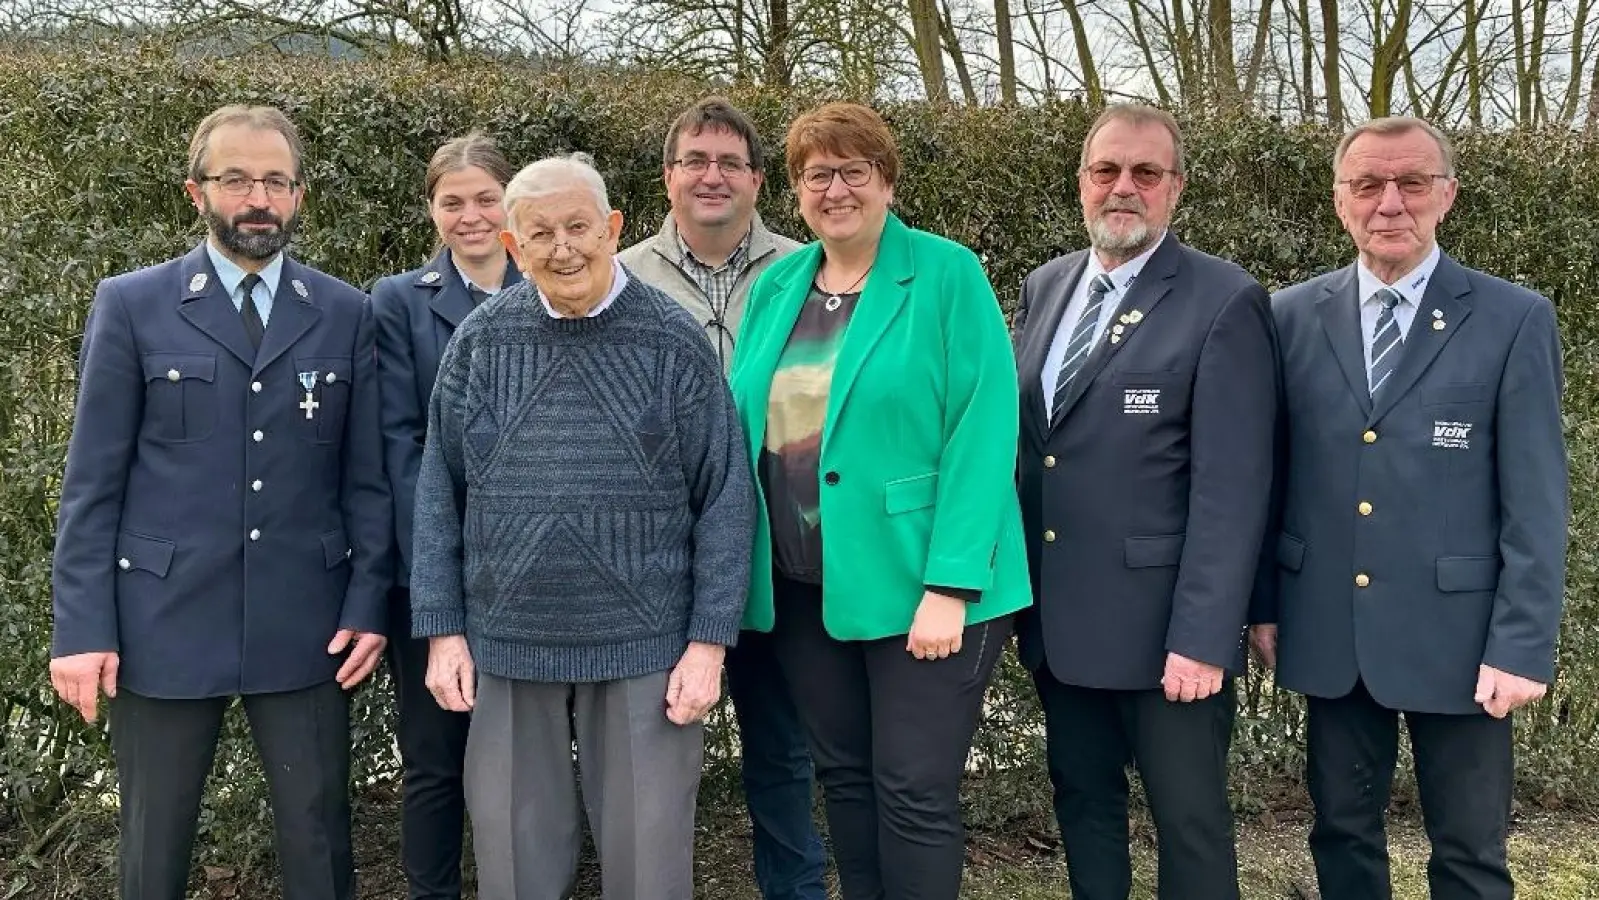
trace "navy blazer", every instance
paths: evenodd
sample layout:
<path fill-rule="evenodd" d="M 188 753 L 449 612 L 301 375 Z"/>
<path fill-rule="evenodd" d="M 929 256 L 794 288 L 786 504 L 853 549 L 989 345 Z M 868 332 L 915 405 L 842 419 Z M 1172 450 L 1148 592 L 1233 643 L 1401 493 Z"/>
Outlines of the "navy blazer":
<path fill-rule="evenodd" d="M 378 376 L 381 398 L 381 421 L 386 467 L 395 505 L 393 538 L 399 552 L 395 555 L 397 584 L 408 587 L 412 544 L 415 487 L 426 435 L 427 409 L 444 350 L 457 327 L 474 308 L 471 297 L 454 264 L 448 249 L 443 249 L 424 267 L 380 279 L 372 288 L 372 302 L 377 330 Z M 502 287 L 509 287 L 523 280 L 514 263 L 507 266 Z"/>
<path fill-rule="evenodd" d="M 181 258 L 101 281 L 89 316 L 80 358 L 80 385 L 61 498 L 55 555 L 53 657 L 100 650 L 120 652 L 119 685 L 142 695 L 180 699 L 295 690 L 331 681 L 342 660 L 325 651 L 338 628 L 381 633 L 385 627 L 390 497 L 382 471 L 371 313 L 362 292 L 286 257 L 260 351 L 252 349 L 237 308 L 223 290 L 202 244 Z"/>
<path fill-rule="evenodd" d="M 1028 275 L 1022 290 L 1018 343 L 1022 412 L 1018 478 L 1036 603 L 1017 623 L 1022 662 L 1034 671 L 1044 664 L 1063 683 L 1103 689 L 1140 690 L 1159 688 L 1168 652 L 1234 670 L 1242 664 L 1242 634 L 1267 518 L 1276 399 L 1274 338 L 1266 290 L 1238 266 L 1184 246 L 1169 233 L 1130 288 L 1108 326 L 1075 379 L 1061 415 L 1052 420 L 1045 414 L 1041 370 L 1073 290 L 1086 268 L 1088 250 L 1057 258 Z"/>
<path fill-rule="evenodd" d="M 1344 696 L 1360 677 L 1377 702 L 1395 709 L 1450 714 L 1481 712 L 1473 697 L 1480 663 L 1545 683 L 1550 682 L 1563 599 L 1568 497 L 1560 402 L 1562 374 L 1555 310 L 1545 298 L 1507 282 L 1473 271 L 1443 255 L 1426 289 L 1393 373 L 1374 404 L 1368 390 L 1354 265 L 1286 289 L 1272 298 L 1281 343 L 1286 412 L 1281 524 L 1275 543 L 1276 573 L 1257 619 L 1279 622 L 1277 683 L 1295 691 L 1329 699 Z"/>

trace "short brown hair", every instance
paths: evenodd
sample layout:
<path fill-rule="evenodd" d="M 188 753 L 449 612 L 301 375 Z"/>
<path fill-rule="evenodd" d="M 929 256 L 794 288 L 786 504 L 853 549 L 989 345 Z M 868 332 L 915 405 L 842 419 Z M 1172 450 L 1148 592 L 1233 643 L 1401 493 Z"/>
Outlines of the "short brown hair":
<path fill-rule="evenodd" d="M 425 174 L 425 196 L 430 202 L 433 198 L 442 177 L 474 167 L 482 169 L 504 187 L 515 174 L 515 170 L 498 148 L 493 139 L 479 132 L 474 131 L 464 136 L 453 139 L 440 146 L 432 156 Z"/>
<path fill-rule="evenodd" d="M 841 157 L 857 156 L 871 160 L 877 165 L 886 184 L 893 186 L 897 181 L 900 163 L 895 142 L 885 122 L 877 112 L 867 106 L 846 102 L 832 102 L 800 115 L 790 126 L 785 141 L 786 162 L 790 182 L 797 186 L 806 163 L 817 154 L 826 153 Z"/>
<path fill-rule="evenodd" d="M 670 165 L 677 157 L 678 141 L 683 134 L 698 135 L 708 128 L 728 130 L 746 142 L 751 168 L 758 173 L 764 171 L 764 152 L 757 130 L 747 115 L 725 98 L 711 95 L 685 109 L 668 128 L 663 145 L 663 165 Z"/>
<path fill-rule="evenodd" d="M 1455 164 L 1452 144 L 1443 132 L 1425 120 L 1417 117 L 1396 116 L 1374 119 L 1353 128 L 1344 135 L 1335 149 L 1333 160 L 1333 170 L 1335 175 L 1350 145 L 1359 137 L 1365 134 L 1373 134 L 1383 136 L 1404 134 L 1414 130 L 1421 130 L 1434 140 L 1438 147 L 1444 171 L 1439 173 L 1451 178 L 1455 177 Z"/>
<path fill-rule="evenodd" d="M 189 179 L 198 182 L 206 173 L 206 156 L 210 135 L 221 126 L 244 125 L 255 129 L 275 131 L 282 135 L 290 148 L 294 168 L 293 177 L 298 181 L 303 181 L 303 145 L 297 130 L 291 121 L 277 108 L 263 106 L 228 105 L 215 110 L 199 123 L 191 139 L 188 159 Z"/>
<path fill-rule="evenodd" d="M 1145 104 L 1124 103 L 1107 106 L 1094 121 L 1084 139 L 1080 159 L 1080 168 L 1087 168 L 1089 148 L 1098 131 L 1111 122 L 1118 121 L 1137 127 L 1159 124 L 1169 132 L 1174 148 L 1174 170 L 1179 177 L 1186 177 L 1186 164 L 1184 147 L 1180 129 L 1174 117 L 1166 111 Z"/>

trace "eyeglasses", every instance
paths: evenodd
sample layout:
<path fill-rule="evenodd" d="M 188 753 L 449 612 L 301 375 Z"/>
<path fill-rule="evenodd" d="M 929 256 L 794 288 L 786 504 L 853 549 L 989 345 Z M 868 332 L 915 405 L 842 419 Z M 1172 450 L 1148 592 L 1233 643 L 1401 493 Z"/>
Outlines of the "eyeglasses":
<path fill-rule="evenodd" d="M 543 257 L 553 256 L 557 248 L 562 246 L 579 255 L 587 256 L 595 250 L 605 235 L 605 228 L 580 219 L 558 230 L 564 233 L 564 239 L 559 238 L 556 230 L 538 228 L 518 238 L 519 245 L 533 250 L 536 256 Z"/>
<path fill-rule="evenodd" d="M 800 179 L 805 188 L 814 192 L 823 192 L 829 189 L 836 175 L 842 179 L 845 185 L 852 187 L 861 187 L 868 183 L 878 163 L 874 160 L 854 160 L 837 167 L 825 166 L 811 166 L 802 170 Z"/>
<path fill-rule="evenodd" d="M 669 161 L 670 164 L 696 177 L 704 176 L 713 164 L 724 177 L 735 177 L 753 169 L 750 163 L 735 158 L 725 157 L 713 160 L 706 157 L 692 156 Z"/>
<path fill-rule="evenodd" d="M 1386 177 L 1362 176 L 1338 181 L 1337 184 L 1344 185 L 1352 196 L 1358 199 L 1372 199 L 1384 193 L 1389 182 L 1394 182 L 1403 196 L 1418 197 L 1430 194 L 1434 180 L 1449 178 L 1449 175 L 1424 173 L 1408 173 L 1402 175 Z"/>
<path fill-rule="evenodd" d="M 1131 167 L 1129 171 L 1134 185 L 1140 190 L 1149 190 L 1160 184 L 1167 174 L 1176 174 L 1176 170 L 1168 169 L 1149 164 L 1139 164 Z M 1099 162 L 1082 169 L 1092 183 L 1101 186 L 1111 186 L 1118 182 L 1124 168 L 1119 164 L 1108 162 Z"/>
<path fill-rule="evenodd" d="M 215 182 L 224 194 L 236 197 L 248 196 L 254 189 L 255 184 L 260 183 L 269 197 L 282 199 L 289 196 L 300 186 L 300 182 L 287 176 L 275 175 L 262 178 L 252 178 L 239 173 L 227 173 L 220 175 L 203 175 L 196 180 L 200 183 Z"/>

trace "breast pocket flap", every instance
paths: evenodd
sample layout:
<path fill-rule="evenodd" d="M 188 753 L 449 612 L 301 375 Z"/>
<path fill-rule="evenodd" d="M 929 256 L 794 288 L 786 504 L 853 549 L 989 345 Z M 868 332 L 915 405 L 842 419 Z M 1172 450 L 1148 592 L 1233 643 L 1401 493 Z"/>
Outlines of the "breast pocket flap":
<path fill-rule="evenodd" d="M 188 379 L 213 382 L 215 376 L 216 358 L 214 354 L 157 351 L 143 354 L 142 361 L 145 380 L 167 380 L 176 382 Z"/>
<path fill-rule="evenodd" d="M 150 573 L 159 578 L 165 578 L 169 571 L 175 544 L 166 540 L 125 532 L 118 535 L 117 552 L 117 567 L 124 571 L 136 570 Z"/>
<path fill-rule="evenodd" d="M 885 483 L 885 508 L 888 515 L 902 513 L 933 506 L 936 502 L 938 478 L 937 472 L 895 480 Z"/>
<path fill-rule="evenodd" d="M 1473 403 L 1487 401 L 1492 396 L 1492 386 L 1485 383 L 1437 385 L 1423 389 L 1423 405 L 1432 406 Z"/>
<path fill-rule="evenodd" d="M 1279 534 L 1276 546 L 1276 558 L 1279 566 L 1289 571 L 1299 572 L 1302 568 L 1306 547 L 1304 541 L 1290 534 L 1284 532 Z"/>
<path fill-rule="evenodd" d="M 1154 536 L 1138 536 L 1126 538 L 1124 544 L 1125 565 L 1129 568 L 1176 566 L 1180 561 L 1185 542 L 1185 534 Z"/>
<path fill-rule="evenodd" d="M 1481 557 L 1441 557 L 1436 560 L 1436 577 L 1438 590 L 1445 592 L 1467 592 L 1496 590 L 1502 561 L 1496 556 Z"/>

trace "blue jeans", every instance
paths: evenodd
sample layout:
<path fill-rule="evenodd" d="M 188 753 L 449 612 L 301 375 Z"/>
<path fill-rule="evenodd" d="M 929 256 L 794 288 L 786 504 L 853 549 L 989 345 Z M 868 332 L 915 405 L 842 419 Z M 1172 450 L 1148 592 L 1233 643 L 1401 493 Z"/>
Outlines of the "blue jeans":
<path fill-rule="evenodd" d="M 824 846 L 813 821 L 813 772 L 805 734 L 774 654 L 770 634 L 744 631 L 725 657 L 729 693 L 739 727 L 742 752 L 742 779 L 754 834 L 754 866 L 757 883 L 765 900 L 827 900 L 824 878 L 826 859 Z"/>

